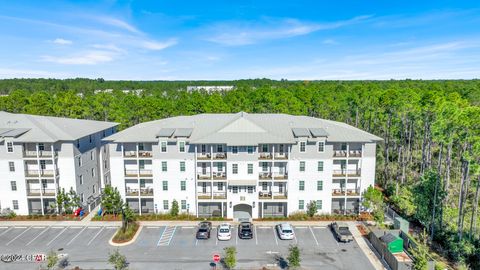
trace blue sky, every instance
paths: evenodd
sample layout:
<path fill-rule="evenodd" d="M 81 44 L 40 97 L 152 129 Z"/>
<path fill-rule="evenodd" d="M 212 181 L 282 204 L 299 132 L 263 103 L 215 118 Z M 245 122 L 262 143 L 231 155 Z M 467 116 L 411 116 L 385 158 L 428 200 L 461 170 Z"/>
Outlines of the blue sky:
<path fill-rule="evenodd" d="M 413 1 L 357 0 L 335 1 L 251 1 L 235 0 L 213 1 L 145 1 L 44 1 L 0 0 L 0 78 L 30 77 L 59 78 L 73 78 L 78 77 L 133 80 L 199 80 L 265 78 L 278 79 L 341 79 L 461 79 L 480 78 L 480 2 L 476 1 Z"/>

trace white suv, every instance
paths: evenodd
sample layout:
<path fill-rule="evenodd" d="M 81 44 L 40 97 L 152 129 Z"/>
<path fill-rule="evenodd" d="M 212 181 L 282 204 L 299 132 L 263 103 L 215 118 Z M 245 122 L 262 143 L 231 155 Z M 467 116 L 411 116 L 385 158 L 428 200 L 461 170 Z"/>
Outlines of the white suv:
<path fill-rule="evenodd" d="M 225 241 L 230 240 L 231 238 L 231 228 L 230 224 L 226 223 L 222 223 L 224 224 L 219 225 L 217 233 L 218 240 Z"/>
<path fill-rule="evenodd" d="M 293 228 L 290 224 L 286 223 L 281 223 L 283 224 L 278 224 L 276 227 L 279 238 L 283 240 L 290 240 L 294 239 L 295 235 L 293 229 Z"/>

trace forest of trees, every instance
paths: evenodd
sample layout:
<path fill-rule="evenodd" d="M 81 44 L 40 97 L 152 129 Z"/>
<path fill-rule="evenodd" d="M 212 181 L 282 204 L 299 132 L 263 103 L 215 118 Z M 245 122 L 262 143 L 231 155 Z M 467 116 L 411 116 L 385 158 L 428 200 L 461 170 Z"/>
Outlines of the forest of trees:
<path fill-rule="evenodd" d="M 86 79 L 59 80 L 47 79 L 13 79 L 0 81 L 0 110 L 11 112 L 101 120 L 119 122 L 121 129 L 146 121 L 179 115 L 188 115 L 202 113 L 232 113 L 240 111 L 255 113 L 283 113 L 312 116 L 344 122 L 372 133 L 385 139 L 377 148 L 377 162 L 376 183 L 384 188 L 388 203 L 412 220 L 424 226 L 429 234 L 452 261 L 480 269 L 480 218 L 478 214 L 480 191 L 480 81 L 419 81 L 415 80 L 393 81 L 273 81 L 265 79 L 233 81 L 171 82 L 167 81 L 147 82 L 90 80 Z M 186 85 L 236 85 L 236 90 L 221 93 L 185 92 Z M 120 91 L 127 89 L 143 89 L 142 95 L 126 94 Z M 111 93 L 93 93 L 98 89 L 116 89 Z"/>

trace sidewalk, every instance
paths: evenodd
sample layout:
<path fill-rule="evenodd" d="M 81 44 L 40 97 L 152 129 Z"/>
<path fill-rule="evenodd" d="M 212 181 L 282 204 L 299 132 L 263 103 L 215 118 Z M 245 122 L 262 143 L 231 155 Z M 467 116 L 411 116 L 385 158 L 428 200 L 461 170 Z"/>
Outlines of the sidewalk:
<path fill-rule="evenodd" d="M 356 223 L 351 223 L 349 224 L 349 228 L 354 238 L 363 252 L 365 254 L 376 270 L 380 270 L 389 269 L 389 267 L 384 264 L 381 260 L 376 252 L 375 252 L 373 248 L 368 242 L 361 234 L 356 225 L 361 223 L 354 222 Z"/>

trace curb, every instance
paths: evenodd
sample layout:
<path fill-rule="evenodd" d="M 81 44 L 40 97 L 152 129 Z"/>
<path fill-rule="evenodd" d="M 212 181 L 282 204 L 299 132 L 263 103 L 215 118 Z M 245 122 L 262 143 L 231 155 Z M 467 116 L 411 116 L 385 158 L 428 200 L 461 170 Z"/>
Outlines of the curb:
<path fill-rule="evenodd" d="M 114 244 L 113 239 L 116 234 L 121 228 L 118 229 L 114 235 L 110 238 L 109 243 L 112 246 L 120 247 L 129 245 L 135 242 L 143 228 L 143 225 L 140 224 L 138 229 L 136 233 L 132 239 L 130 241 L 122 243 L 115 243 Z"/>

